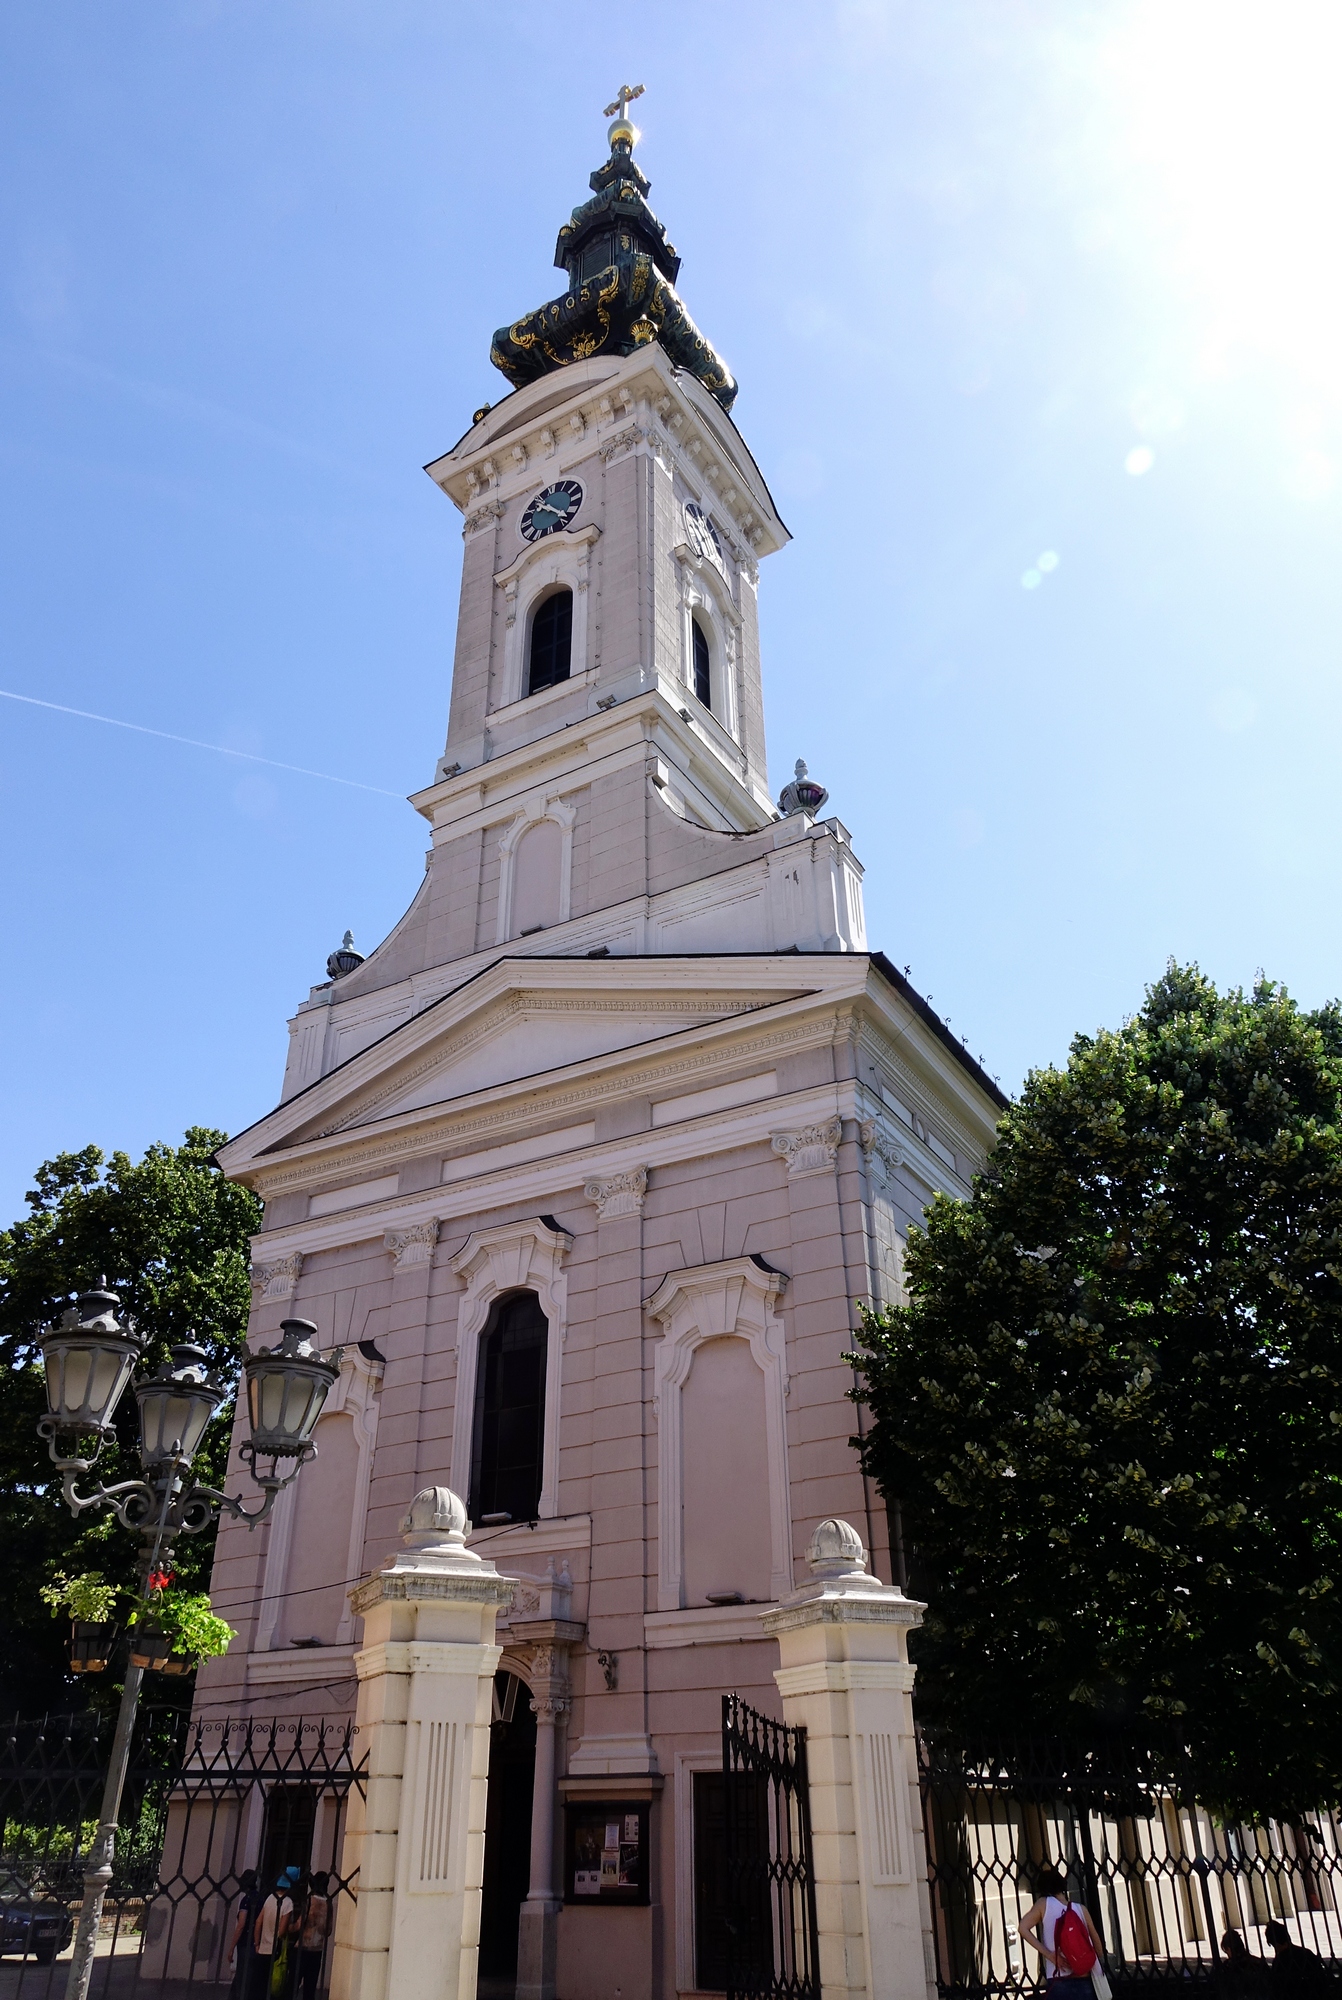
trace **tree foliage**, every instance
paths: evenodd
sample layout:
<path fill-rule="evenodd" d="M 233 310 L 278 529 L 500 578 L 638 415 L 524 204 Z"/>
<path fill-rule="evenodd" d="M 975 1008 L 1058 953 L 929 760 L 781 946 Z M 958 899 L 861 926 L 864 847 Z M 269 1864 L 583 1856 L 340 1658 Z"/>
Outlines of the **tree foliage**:
<path fill-rule="evenodd" d="M 143 1368 L 156 1367 L 174 1343 L 190 1338 L 206 1349 L 219 1380 L 234 1380 L 249 1309 L 248 1247 L 260 1220 L 260 1205 L 250 1191 L 227 1182 L 210 1160 L 226 1134 L 192 1127 L 178 1148 L 153 1144 L 138 1163 L 119 1151 L 106 1159 L 96 1146 L 58 1156 L 39 1167 L 25 1217 L 0 1234 L 0 1601 L 6 1605 L 7 1646 L 0 1658 L 0 1708 L 30 1714 L 108 1697 L 109 1688 L 75 1681 L 68 1671 L 67 1627 L 51 1618 L 38 1592 L 59 1573 L 97 1572 L 119 1586 L 134 1588 L 137 1540 L 103 1512 L 72 1518 L 61 1500 L 60 1483 L 34 1426 L 46 1403 L 37 1334 L 76 1295 L 106 1276 L 146 1337 Z M 134 1398 L 127 1394 L 118 1413 L 118 1442 L 99 1462 L 98 1473 L 106 1482 L 139 1475 Z M 227 1404 L 210 1427 L 195 1464 L 209 1484 L 223 1474 L 233 1411 Z M 182 1586 L 202 1588 L 208 1579 L 213 1533 L 180 1541 L 177 1567 Z"/>
<path fill-rule="evenodd" d="M 873 1422 L 865 1465 L 902 1511 L 913 1589 L 930 1607 L 916 1645 L 922 1715 L 976 1734 L 1023 1727 L 1078 1738 L 1104 1732 L 1188 1749 L 1206 1801 L 1230 1811 L 1281 1814 L 1342 1799 L 1342 1020 L 1337 1004 L 1307 1013 L 1273 982 L 1221 995 L 1197 969 L 1171 966 L 1124 1028 L 1074 1040 L 1066 1068 L 1036 1071 L 1001 1124 L 994 1161 L 965 1203 L 939 1198 L 908 1243 L 908 1307 L 866 1317 L 862 1363 Z"/>

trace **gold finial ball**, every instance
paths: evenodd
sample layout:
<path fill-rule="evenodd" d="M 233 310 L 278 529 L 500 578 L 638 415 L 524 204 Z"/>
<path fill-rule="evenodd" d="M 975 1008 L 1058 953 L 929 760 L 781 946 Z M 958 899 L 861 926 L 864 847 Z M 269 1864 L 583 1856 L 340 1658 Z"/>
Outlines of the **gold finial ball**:
<path fill-rule="evenodd" d="M 608 141 L 612 152 L 619 146 L 624 146 L 631 151 L 641 136 L 639 129 L 626 117 L 617 117 L 608 128 Z"/>

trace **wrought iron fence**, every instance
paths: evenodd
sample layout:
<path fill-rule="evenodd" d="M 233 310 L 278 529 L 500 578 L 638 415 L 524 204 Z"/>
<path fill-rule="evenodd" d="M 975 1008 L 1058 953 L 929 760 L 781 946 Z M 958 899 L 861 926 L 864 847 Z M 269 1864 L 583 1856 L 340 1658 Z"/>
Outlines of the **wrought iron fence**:
<path fill-rule="evenodd" d="M 340 1867 L 349 1797 L 366 1783 L 353 1725 L 300 1718 L 190 1721 L 184 1714 L 149 1710 L 142 1715 L 126 1783 L 112 1883 L 104 1907 L 90 2000 L 173 2000 L 204 1987 L 231 1987 L 238 1967 L 231 1954 L 240 1915 L 243 1871 L 255 1869 L 264 1891 L 286 1866 L 329 1872 L 332 1924 L 339 1900 L 355 1893 Z M 82 1861 L 97 1821 L 111 1725 L 89 1715 L 16 1723 L 0 1735 L 0 2000 L 46 2000 L 64 1992 L 71 1937 L 82 1893 Z M 325 1985 L 330 1934 L 320 1977 Z"/>
<path fill-rule="evenodd" d="M 1342 1827 L 1333 1812 L 1311 1812 L 1293 1824 L 1225 1825 L 1199 1805 L 1177 1768 L 1145 1752 L 1083 1749 L 1022 1739 L 983 1749 L 923 1738 L 918 1749 L 937 1982 L 942 1996 L 1014 1994 L 1041 1984 L 1042 1965 L 1019 1935 L 1020 1919 L 1036 1898 L 1039 1873 L 1050 1863 L 1064 1873 L 1070 1893 L 1087 1905 L 1105 1942 L 1109 1974 L 1116 1991 L 1211 1978 L 1222 1961 L 1220 1938 L 1234 1930 L 1256 1958 L 1272 1956 L 1263 1931 L 1274 1920 L 1329 1967 L 1342 1959 Z"/>
<path fill-rule="evenodd" d="M 805 1728 L 786 1726 L 753 1710 L 734 1695 L 723 1696 L 723 1766 L 725 1789 L 727 2000 L 819 2000 L 818 1935 L 810 1819 Z"/>

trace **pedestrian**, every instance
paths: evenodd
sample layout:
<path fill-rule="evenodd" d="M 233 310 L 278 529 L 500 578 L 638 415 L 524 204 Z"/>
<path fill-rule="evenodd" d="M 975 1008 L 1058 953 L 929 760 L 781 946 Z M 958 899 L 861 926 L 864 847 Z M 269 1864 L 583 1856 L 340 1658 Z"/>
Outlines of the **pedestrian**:
<path fill-rule="evenodd" d="M 1069 1897 L 1062 1874 L 1050 1864 L 1041 1871 L 1037 1885 L 1041 1893 L 1020 1921 L 1019 1936 L 1044 1959 L 1047 2000 L 1096 2000 L 1090 1969 L 1101 1961 L 1104 1947 L 1089 1912 Z"/>
<path fill-rule="evenodd" d="M 265 1898 L 257 1914 L 254 1929 L 254 1948 L 250 2000 L 271 2000 L 271 1979 L 274 1963 L 289 1929 L 294 1910 L 290 1893 L 291 1883 L 290 1874 L 287 1870 L 278 1879 L 275 1886 Z"/>
<path fill-rule="evenodd" d="M 296 1923 L 299 1935 L 297 1984 L 295 1990 L 298 2000 L 315 2000 L 330 1928 L 331 1908 L 329 1896 L 329 1874 L 319 1869 L 311 1874 L 306 1899 Z"/>
<path fill-rule="evenodd" d="M 1273 1948 L 1274 1960 L 1271 1975 L 1271 1990 L 1274 2000 L 1316 2000 L 1330 1984 L 1317 1955 L 1294 1940 L 1283 1922 L 1271 1921 L 1264 1928 L 1264 1939 Z"/>
<path fill-rule="evenodd" d="M 246 1869 L 239 1878 L 240 1894 L 236 1924 L 229 1948 L 229 1960 L 234 1966 L 230 2000 L 249 2000 L 249 1976 L 254 1947 L 254 1926 L 261 1900 L 256 1870 Z"/>
<path fill-rule="evenodd" d="M 1221 1939 L 1222 1961 L 1215 1983 L 1224 2000 L 1268 2000 L 1270 1981 L 1269 1969 L 1263 1960 L 1250 1952 L 1242 1935 L 1232 1928 Z"/>

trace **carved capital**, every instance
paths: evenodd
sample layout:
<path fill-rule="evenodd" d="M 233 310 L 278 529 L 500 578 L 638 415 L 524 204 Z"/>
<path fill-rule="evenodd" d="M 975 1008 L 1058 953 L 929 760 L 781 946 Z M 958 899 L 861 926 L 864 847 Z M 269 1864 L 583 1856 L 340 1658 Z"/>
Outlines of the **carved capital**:
<path fill-rule="evenodd" d="M 618 432 L 601 446 L 601 457 L 606 463 L 632 449 L 648 435 L 640 426 L 632 425 Z"/>
<path fill-rule="evenodd" d="M 891 1181 L 896 1169 L 907 1164 L 905 1156 L 899 1146 L 880 1128 L 875 1120 L 863 1121 L 859 1128 L 859 1140 L 865 1157 L 869 1178 L 874 1187 L 883 1187 Z"/>
<path fill-rule="evenodd" d="M 303 1265 L 303 1253 L 295 1252 L 288 1257 L 267 1263 L 253 1263 L 251 1269 L 252 1283 L 260 1288 L 262 1300 L 288 1300 L 293 1296 Z"/>
<path fill-rule="evenodd" d="M 773 1152 L 787 1160 L 789 1178 L 834 1171 L 843 1122 L 837 1115 L 823 1124 L 810 1125 L 796 1131 L 774 1134 L 771 1143 Z"/>
<path fill-rule="evenodd" d="M 648 1167 L 640 1167 L 603 1179 L 591 1179 L 584 1187 L 584 1197 L 595 1205 L 601 1220 L 641 1214 L 648 1183 Z"/>
<path fill-rule="evenodd" d="M 505 508 L 501 502 L 491 501 L 469 513 L 465 518 L 462 529 L 463 537 L 468 536 L 489 525 L 504 514 Z"/>
<path fill-rule="evenodd" d="M 394 1267 L 398 1270 L 411 1266 L 431 1263 L 439 1233 L 439 1222 L 435 1219 L 411 1226 L 403 1231 L 387 1232 L 384 1238 L 385 1247 L 392 1253 Z"/>
<path fill-rule="evenodd" d="M 529 1704 L 538 1721 L 556 1723 L 571 1709 L 571 1700 L 566 1696 L 548 1692 L 534 1693 Z"/>

